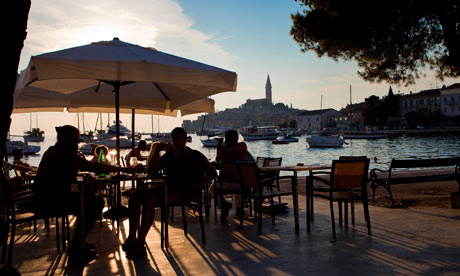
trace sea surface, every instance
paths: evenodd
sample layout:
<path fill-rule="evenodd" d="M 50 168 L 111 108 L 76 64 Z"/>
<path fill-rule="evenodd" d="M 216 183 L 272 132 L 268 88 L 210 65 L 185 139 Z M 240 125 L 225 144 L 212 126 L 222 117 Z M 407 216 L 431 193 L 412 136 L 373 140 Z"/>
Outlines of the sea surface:
<path fill-rule="evenodd" d="M 282 164 L 286 165 L 299 163 L 310 164 L 330 164 L 331 160 L 338 159 L 339 156 L 348 156 L 353 155 L 357 156 L 364 155 L 371 159 L 370 168 L 376 168 L 387 169 L 392 158 L 404 158 L 408 159 L 421 158 L 460 157 L 460 137 L 452 135 L 443 135 L 441 136 L 428 136 L 424 137 L 416 136 L 402 136 L 371 140 L 361 139 L 347 140 L 343 147 L 339 148 L 308 148 L 306 141 L 306 136 L 301 136 L 298 143 L 282 144 L 272 144 L 271 141 L 246 141 L 249 150 L 254 157 L 282 157 Z M 30 143 L 41 146 L 41 150 L 38 154 L 25 156 L 24 160 L 31 165 L 38 166 L 42 155 L 46 150 L 50 146 L 56 142 L 56 138 L 52 136 L 46 136 L 45 141 L 38 143 Z M 187 145 L 192 148 L 200 151 L 211 160 L 215 160 L 216 148 L 210 148 L 202 147 L 200 140 L 205 138 L 192 134 L 192 142 Z M 128 153 L 130 149 L 123 149 L 121 152 L 122 156 Z M 143 154 L 147 155 L 147 151 Z"/>

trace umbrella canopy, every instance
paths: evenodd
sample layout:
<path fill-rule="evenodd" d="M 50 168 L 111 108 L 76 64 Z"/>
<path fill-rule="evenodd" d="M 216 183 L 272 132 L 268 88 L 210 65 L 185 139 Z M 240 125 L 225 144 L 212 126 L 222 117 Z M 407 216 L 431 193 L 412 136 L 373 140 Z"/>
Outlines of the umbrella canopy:
<path fill-rule="evenodd" d="M 183 105 L 211 95 L 227 91 L 236 91 L 237 78 L 236 73 L 198 62 L 165 53 L 152 48 L 148 48 L 120 41 L 117 37 L 110 41 L 103 41 L 31 57 L 30 63 L 21 76 L 15 89 L 20 91 L 27 86 L 45 89 L 65 94 L 70 94 L 87 89 L 95 94 L 108 89 L 115 92 L 116 121 L 117 125 L 117 142 L 119 138 L 119 118 L 120 94 L 128 94 L 130 99 L 135 99 L 139 96 L 132 91 L 147 91 L 151 94 L 156 95 L 158 108 L 173 110 Z M 130 88 L 141 85 L 142 89 Z M 116 154 L 119 160 L 119 146 Z"/>
<path fill-rule="evenodd" d="M 39 112 L 54 111 L 62 111 L 66 108 L 70 112 L 105 113 L 115 113 L 115 104 L 113 91 L 105 89 L 100 89 L 98 93 L 95 93 L 89 89 L 85 89 L 71 94 L 65 94 L 45 89 L 27 86 L 24 89 L 15 91 L 13 109 L 13 113 Z M 142 97 L 131 97 L 127 92 L 120 94 L 120 102 L 119 113 L 131 113 L 133 107 L 138 114 L 147 114 L 162 115 L 176 117 L 177 111 L 181 111 L 181 116 L 198 113 L 214 113 L 214 100 L 207 98 L 200 99 L 190 103 L 183 105 L 176 109 L 171 110 L 162 108 L 158 103 L 158 99 L 147 94 Z M 140 92 L 135 95 L 143 93 Z"/>

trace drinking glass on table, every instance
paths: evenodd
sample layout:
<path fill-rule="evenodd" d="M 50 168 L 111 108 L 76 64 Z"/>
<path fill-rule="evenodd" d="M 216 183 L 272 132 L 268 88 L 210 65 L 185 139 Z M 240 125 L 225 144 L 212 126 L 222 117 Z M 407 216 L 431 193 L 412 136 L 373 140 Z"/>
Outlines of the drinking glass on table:
<path fill-rule="evenodd" d="M 137 167 L 138 163 L 138 161 L 137 157 L 131 157 L 130 160 L 130 166 L 134 168 Z"/>

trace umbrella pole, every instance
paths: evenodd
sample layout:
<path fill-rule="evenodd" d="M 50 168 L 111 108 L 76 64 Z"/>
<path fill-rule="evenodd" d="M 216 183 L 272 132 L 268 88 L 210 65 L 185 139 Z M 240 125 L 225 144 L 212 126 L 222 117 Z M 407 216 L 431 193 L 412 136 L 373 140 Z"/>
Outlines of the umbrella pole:
<path fill-rule="evenodd" d="M 131 145 L 132 151 L 134 154 L 135 140 L 135 110 L 136 109 L 132 108 L 132 145 Z"/>
<path fill-rule="evenodd" d="M 120 121 L 119 114 L 119 97 L 120 87 L 120 83 L 119 81 L 115 81 L 114 87 L 115 92 L 115 96 L 116 116 L 116 138 L 117 158 L 117 165 L 120 165 L 120 133 L 119 129 L 120 125 L 119 126 Z"/>

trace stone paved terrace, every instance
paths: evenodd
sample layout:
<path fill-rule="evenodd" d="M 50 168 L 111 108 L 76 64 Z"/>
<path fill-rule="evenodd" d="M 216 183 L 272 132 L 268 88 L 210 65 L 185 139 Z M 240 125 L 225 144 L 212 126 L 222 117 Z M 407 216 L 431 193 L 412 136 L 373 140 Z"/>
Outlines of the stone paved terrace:
<path fill-rule="evenodd" d="M 372 236 L 367 235 L 361 202 L 356 204 L 356 227 L 337 227 L 337 240 L 333 241 L 332 236 L 328 201 L 315 199 L 315 220 L 310 234 L 306 232 L 305 196 L 299 196 L 300 208 L 300 233 L 296 236 L 294 228 L 293 211 L 278 217 L 274 226 L 268 216 L 264 217 L 262 235 L 257 235 L 257 227 L 252 218 L 241 229 L 232 209 L 227 226 L 215 220 L 213 213 L 206 222 L 207 245 L 202 247 L 198 217 L 191 210 L 188 217 L 189 235 L 187 239 L 183 234 L 182 223 L 178 209 L 170 230 L 170 249 L 165 252 L 160 249 L 159 221 L 157 220 L 149 233 L 147 243 L 147 256 L 128 259 L 119 244 L 126 238 L 128 227 L 128 219 L 124 220 L 118 236 L 113 230 L 109 220 L 105 220 L 101 227 L 97 224 L 90 234 L 88 240 L 95 243 L 99 251 L 99 258 L 85 266 L 69 265 L 67 253 L 56 254 L 56 242 L 53 227 L 48 235 L 40 222 L 38 234 L 34 236 L 32 228 L 24 227 L 18 231 L 14 255 L 14 267 L 23 275 L 308 275 L 460 275 L 460 209 L 433 206 L 400 208 L 389 208 L 374 204 L 369 205 L 372 225 Z M 286 201 L 292 207 L 291 203 L 286 197 Z M 76 220 L 72 217 L 71 224 Z"/>

